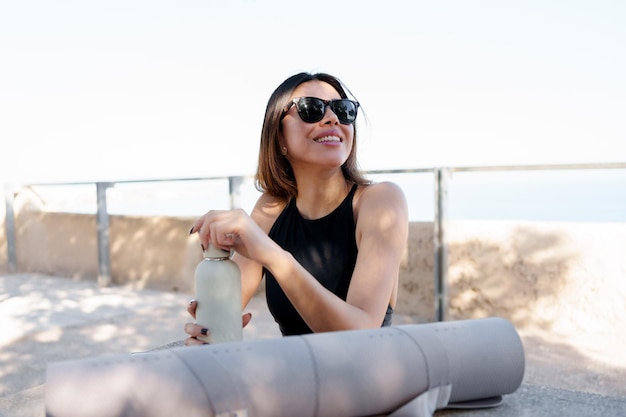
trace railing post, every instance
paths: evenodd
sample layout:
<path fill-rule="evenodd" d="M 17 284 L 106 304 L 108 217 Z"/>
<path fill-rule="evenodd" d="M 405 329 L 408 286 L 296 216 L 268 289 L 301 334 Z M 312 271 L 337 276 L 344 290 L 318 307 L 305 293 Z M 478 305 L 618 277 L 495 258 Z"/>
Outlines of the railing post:
<path fill-rule="evenodd" d="M 241 187 L 244 181 L 245 177 L 243 176 L 229 176 L 229 185 L 230 207 L 232 209 L 241 208 Z"/>
<path fill-rule="evenodd" d="M 447 286 L 448 276 L 447 253 L 448 251 L 446 239 L 447 201 L 447 185 L 450 172 L 450 168 L 435 168 L 434 172 L 435 176 L 435 208 L 434 231 L 434 258 L 435 318 L 438 321 L 445 321 L 447 314 Z"/>
<path fill-rule="evenodd" d="M 7 243 L 8 271 L 12 273 L 17 271 L 16 242 L 16 234 L 15 219 L 14 202 L 15 194 L 13 186 L 5 184 L 4 189 L 5 205 L 6 209 L 5 214 L 5 228 Z"/>
<path fill-rule="evenodd" d="M 111 274 L 110 259 L 109 223 L 106 196 L 106 190 L 114 185 L 111 183 L 104 183 L 96 182 L 97 198 L 97 233 L 98 255 L 98 286 L 105 287 L 109 286 L 112 280 Z"/>

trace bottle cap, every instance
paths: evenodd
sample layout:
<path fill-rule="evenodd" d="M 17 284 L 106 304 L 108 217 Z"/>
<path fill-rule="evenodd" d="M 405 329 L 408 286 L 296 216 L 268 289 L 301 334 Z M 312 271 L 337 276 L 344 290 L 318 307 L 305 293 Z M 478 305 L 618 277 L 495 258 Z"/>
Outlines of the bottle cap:
<path fill-rule="evenodd" d="M 207 248 L 203 253 L 204 258 L 211 258 L 216 259 L 223 258 L 227 258 L 230 256 L 230 252 L 213 246 L 210 242 Z"/>

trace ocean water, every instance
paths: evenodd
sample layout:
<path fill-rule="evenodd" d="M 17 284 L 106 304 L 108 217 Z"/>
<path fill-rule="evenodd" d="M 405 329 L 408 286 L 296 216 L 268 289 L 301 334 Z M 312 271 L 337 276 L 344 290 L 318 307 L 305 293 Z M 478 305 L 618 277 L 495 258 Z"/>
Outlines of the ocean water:
<path fill-rule="evenodd" d="M 590 169 L 584 170 L 522 171 L 482 171 L 454 172 L 448 180 L 447 197 L 447 214 L 449 219 L 556 221 L 575 222 L 626 222 L 626 169 Z M 149 182 L 118 183 L 107 191 L 107 207 L 110 214 L 146 216 L 153 215 L 164 215 L 198 217 L 210 209 L 228 209 L 230 205 L 228 180 L 176 180 Z M 421 173 L 379 174 L 368 176 L 374 181 L 395 181 L 404 191 L 408 201 L 410 221 L 431 221 L 435 212 L 434 176 L 432 172 Z M 44 209 L 51 211 L 96 213 L 96 188 L 94 184 L 83 185 L 49 185 L 32 187 L 31 198 L 35 198 Z M 237 204 L 245 210 L 250 211 L 259 195 L 250 177 L 242 185 Z"/>
<path fill-rule="evenodd" d="M 614 169 L 599 170 L 517 171 L 479 171 L 453 172 L 447 182 L 447 215 L 449 219 L 462 220 L 515 220 L 581 222 L 626 222 L 626 170 Z M 435 211 L 434 175 L 430 173 L 400 174 L 375 176 L 376 179 L 394 181 L 402 187 L 407 197 L 411 221 L 424 221 L 433 220 Z"/>
<path fill-rule="evenodd" d="M 455 173 L 451 182 L 449 194 L 450 216 L 454 218 L 489 219 L 493 218 L 550 221 L 581 222 L 626 222 L 626 170 L 607 170 L 555 171 L 505 172 L 471 172 Z"/>

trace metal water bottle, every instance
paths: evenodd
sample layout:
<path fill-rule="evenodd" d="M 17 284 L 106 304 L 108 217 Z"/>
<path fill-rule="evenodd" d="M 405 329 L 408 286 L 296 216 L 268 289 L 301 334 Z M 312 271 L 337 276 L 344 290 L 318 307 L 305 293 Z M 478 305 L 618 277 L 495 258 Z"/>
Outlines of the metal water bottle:
<path fill-rule="evenodd" d="M 195 271 L 195 296 L 197 301 L 196 318 L 196 323 L 209 329 L 209 335 L 197 338 L 210 344 L 228 342 L 241 341 L 243 337 L 242 322 L 242 300 L 240 271 L 236 263 L 231 260 L 229 252 L 215 247 L 210 244 L 203 254 L 204 258 L 198 265 Z"/>

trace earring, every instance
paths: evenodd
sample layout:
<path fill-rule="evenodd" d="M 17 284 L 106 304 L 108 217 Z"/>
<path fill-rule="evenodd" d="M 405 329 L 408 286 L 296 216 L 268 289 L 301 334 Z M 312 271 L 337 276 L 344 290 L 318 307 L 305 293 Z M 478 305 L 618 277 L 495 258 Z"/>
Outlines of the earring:
<path fill-rule="evenodd" d="M 281 152 L 283 156 L 287 155 L 287 151 L 288 151 L 286 147 L 287 146 L 282 146 L 281 148 Z"/>

